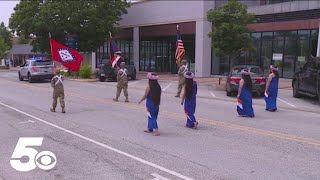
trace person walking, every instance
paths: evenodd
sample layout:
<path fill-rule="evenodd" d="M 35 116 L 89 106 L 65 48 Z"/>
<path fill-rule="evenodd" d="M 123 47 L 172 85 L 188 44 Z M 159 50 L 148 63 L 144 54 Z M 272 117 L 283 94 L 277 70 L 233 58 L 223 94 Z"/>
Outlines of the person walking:
<path fill-rule="evenodd" d="M 270 68 L 271 72 L 268 77 L 265 91 L 265 95 L 266 109 L 268 111 L 273 112 L 277 110 L 277 100 L 278 90 L 279 78 L 278 67 L 274 65 L 271 65 Z"/>
<path fill-rule="evenodd" d="M 118 97 L 119 99 L 122 90 L 123 90 L 125 98 L 125 102 L 129 102 L 128 95 L 128 86 L 127 69 L 125 67 L 125 62 L 121 62 L 120 67 L 118 70 L 117 75 L 117 80 L 118 82 L 117 87 L 116 98 L 112 99 L 117 102 L 118 102 Z"/>
<path fill-rule="evenodd" d="M 55 69 L 55 75 L 51 80 L 51 85 L 53 88 L 53 101 L 52 108 L 50 110 L 51 112 L 55 112 L 56 110 L 57 103 L 58 97 L 60 102 L 60 103 L 62 111 L 60 112 L 65 113 L 65 107 L 64 96 L 65 98 L 64 91 L 64 87 L 63 83 L 64 79 L 62 75 L 60 75 L 60 69 Z"/>
<path fill-rule="evenodd" d="M 187 117 L 187 120 L 186 127 L 197 129 L 198 123 L 196 120 L 195 116 L 194 116 L 196 108 L 196 104 L 197 86 L 197 82 L 192 78 L 194 78 L 194 74 L 193 73 L 189 71 L 184 73 L 185 81 L 185 89 L 182 98 L 181 105 L 184 105 L 184 110 Z"/>
<path fill-rule="evenodd" d="M 178 71 L 179 80 L 178 85 L 178 91 L 176 96 L 174 97 L 180 98 L 180 96 L 182 89 L 183 88 L 185 84 L 185 80 L 184 73 L 188 71 L 187 62 L 186 60 L 182 60 L 181 62 L 181 66 Z"/>
<path fill-rule="evenodd" d="M 148 125 L 146 130 L 143 131 L 147 133 L 152 133 L 154 129 L 155 131 L 155 136 L 159 136 L 160 134 L 157 122 L 161 97 L 161 88 L 159 83 L 158 82 L 158 75 L 154 73 L 148 73 L 147 76 L 149 80 L 148 85 L 145 91 L 145 93 L 141 100 L 140 99 L 139 104 L 145 100 L 146 98 L 146 106 L 148 117 Z"/>
<path fill-rule="evenodd" d="M 237 111 L 240 117 L 254 117 L 254 111 L 252 105 L 252 80 L 250 76 L 250 72 L 247 70 L 242 70 L 241 73 L 242 75 L 242 79 L 240 80 L 238 93 L 237 98 L 238 103 L 237 106 Z"/>

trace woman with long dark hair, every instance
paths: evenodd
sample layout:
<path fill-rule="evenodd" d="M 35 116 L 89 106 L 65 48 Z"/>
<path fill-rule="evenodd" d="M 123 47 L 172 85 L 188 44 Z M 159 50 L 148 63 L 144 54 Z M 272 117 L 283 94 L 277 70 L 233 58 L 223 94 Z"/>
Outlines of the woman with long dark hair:
<path fill-rule="evenodd" d="M 155 131 L 155 136 L 159 136 L 160 134 L 157 123 L 157 119 L 159 111 L 160 102 L 161 96 L 161 88 L 158 82 L 158 76 L 154 73 L 148 73 L 147 77 L 148 77 L 149 80 L 148 87 L 147 87 L 144 95 L 140 101 L 139 104 L 146 99 L 146 107 L 148 115 L 148 128 L 143 132 L 152 133 L 154 129 Z"/>
<path fill-rule="evenodd" d="M 271 72 L 268 77 L 265 91 L 265 95 L 266 109 L 268 111 L 273 112 L 277 110 L 277 100 L 278 90 L 279 78 L 278 67 L 274 65 L 271 65 L 270 68 Z"/>
<path fill-rule="evenodd" d="M 197 85 L 196 81 L 193 80 L 194 76 L 194 75 L 191 71 L 184 73 L 185 81 L 185 89 L 184 93 L 182 97 L 181 105 L 185 104 L 184 105 L 184 110 L 187 117 L 187 120 L 186 127 L 197 129 L 198 123 L 196 120 L 195 115 L 194 117 L 196 106 L 196 101 L 197 89 Z"/>
<path fill-rule="evenodd" d="M 239 115 L 239 116 L 246 117 L 255 117 L 252 105 L 252 80 L 250 76 L 250 72 L 247 70 L 243 70 L 241 71 L 242 77 L 242 79 L 240 80 L 238 93 L 237 98 L 238 103 L 237 107 L 237 111 Z"/>

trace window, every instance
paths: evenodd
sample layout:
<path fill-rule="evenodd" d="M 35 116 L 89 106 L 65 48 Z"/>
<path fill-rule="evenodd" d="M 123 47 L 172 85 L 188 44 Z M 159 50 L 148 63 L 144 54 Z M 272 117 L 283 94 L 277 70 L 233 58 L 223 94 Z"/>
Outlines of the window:
<path fill-rule="evenodd" d="M 273 32 L 263 32 L 262 35 L 261 53 L 261 60 L 263 63 L 263 67 L 264 75 L 268 75 L 269 73 L 269 66 L 271 65 L 272 55 L 272 46 Z"/>
<path fill-rule="evenodd" d="M 284 50 L 283 63 L 283 77 L 288 78 L 289 78 L 293 77 L 295 66 L 296 59 L 297 45 L 297 31 L 289 31 L 285 33 L 285 40 L 284 44 L 285 44 Z"/>
<path fill-rule="evenodd" d="M 296 66 L 296 70 L 298 70 L 302 67 L 304 66 L 304 65 L 307 61 L 309 59 L 310 51 L 309 40 L 310 42 L 310 30 L 302 30 L 298 31 L 297 49 L 297 57 Z"/>

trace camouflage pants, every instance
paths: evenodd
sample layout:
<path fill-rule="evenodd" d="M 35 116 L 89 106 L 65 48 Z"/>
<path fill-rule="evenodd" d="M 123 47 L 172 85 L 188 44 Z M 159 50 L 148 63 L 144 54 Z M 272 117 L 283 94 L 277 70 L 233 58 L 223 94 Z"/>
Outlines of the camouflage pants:
<path fill-rule="evenodd" d="M 178 84 L 178 89 L 177 96 L 181 96 L 180 95 L 185 84 L 185 79 L 184 78 L 180 78 Z"/>
<path fill-rule="evenodd" d="M 122 90 L 122 88 L 124 92 L 124 96 L 128 99 L 128 89 L 127 91 L 128 87 L 128 84 L 127 83 L 123 84 L 122 83 L 118 83 L 117 88 L 116 98 L 117 100 L 120 96 Z"/>
<path fill-rule="evenodd" d="M 51 106 L 55 109 L 57 105 L 57 103 L 58 97 L 60 102 L 61 108 L 65 108 L 64 95 L 64 91 L 54 91 L 53 94 L 53 106 Z"/>

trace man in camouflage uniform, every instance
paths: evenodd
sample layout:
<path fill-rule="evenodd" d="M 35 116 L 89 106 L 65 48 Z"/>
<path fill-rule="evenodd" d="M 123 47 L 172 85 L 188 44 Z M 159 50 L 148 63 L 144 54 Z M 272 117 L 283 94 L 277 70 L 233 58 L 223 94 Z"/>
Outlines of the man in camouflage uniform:
<path fill-rule="evenodd" d="M 178 91 L 176 96 L 174 96 L 179 98 L 183 87 L 184 87 L 185 83 L 185 80 L 184 73 L 188 71 L 187 65 L 187 61 L 186 60 L 182 60 L 181 62 L 181 66 L 178 71 L 179 80 L 178 85 Z"/>
<path fill-rule="evenodd" d="M 127 92 L 128 86 L 127 69 L 125 67 L 125 62 L 121 62 L 120 67 L 117 73 L 117 82 L 118 80 L 117 89 L 116 98 L 112 99 L 115 101 L 118 101 L 118 99 L 120 96 L 120 94 L 123 88 L 125 99 L 126 97 L 125 102 L 129 102 L 128 97 L 128 90 Z"/>
<path fill-rule="evenodd" d="M 55 112 L 57 104 L 57 100 L 59 97 L 60 104 L 62 109 L 62 113 L 65 113 L 65 108 L 64 95 L 64 91 L 63 82 L 64 78 L 60 74 L 60 69 L 55 69 L 55 75 L 51 80 L 51 85 L 53 88 L 53 104 L 51 109 L 50 110 L 51 112 Z"/>

